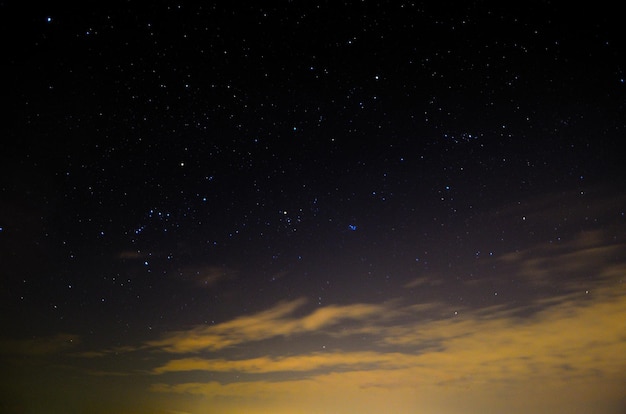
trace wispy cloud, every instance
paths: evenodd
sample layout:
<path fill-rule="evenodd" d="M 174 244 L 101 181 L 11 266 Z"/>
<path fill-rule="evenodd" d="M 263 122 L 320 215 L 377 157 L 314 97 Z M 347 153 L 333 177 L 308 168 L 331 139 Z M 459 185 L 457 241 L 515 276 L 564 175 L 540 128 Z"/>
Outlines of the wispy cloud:
<path fill-rule="evenodd" d="M 270 309 L 253 315 L 239 317 L 227 322 L 216 325 L 196 327 L 190 330 L 173 332 L 160 339 L 148 342 L 146 346 L 173 353 L 184 353 L 205 350 L 214 351 L 246 342 L 257 341 L 275 337 L 285 337 L 301 333 L 317 331 L 347 320 L 358 320 L 371 317 L 380 313 L 385 308 L 379 305 L 359 304 L 340 306 L 331 306 L 320 308 L 302 317 L 296 317 L 292 314 L 306 303 L 306 299 L 299 299 L 288 302 L 282 302 Z"/>
<path fill-rule="evenodd" d="M 558 283 L 559 287 L 580 287 L 581 282 L 591 285 L 608 277 L 612 278 L 624 274 L 625 266 L 623 255 L 626 250 L 626 244 L 607 231 L 591 231 L 580 233 L 571 241 L 541 243 L 525 250 L 505 254 L 497 259 L 500 271 L 523 279 L 537 286 L 544 286 Z"/>
<path fill-rule="evenodd" d="M 427 277 L 422 276 L 415 279 L 411 281 L 404 285 L 405 288 L 413 288 L 425 286 L 437 286 L 442 284 L 444 282 L 440 279 L 435 279 Z"/>
<path fill-rule="evenodd" d="M 380 368 L 393 369 L 409 366 L 417 362 L 417 356 L 399 353 L 361 352 L 333 352 L 331 353 L 317 353 L 287 357 L 263 357 L 241 360 L 213 359 L 189 358 L 173 360 L 162 366 L 155 369 L 154 373 L 159 374 L 170 372 L 194 371 L 198 370 L 216 372 L 263 373 L 286 372 L 301 372 L 332 368 L 334 370 L 347 370 Z"/>

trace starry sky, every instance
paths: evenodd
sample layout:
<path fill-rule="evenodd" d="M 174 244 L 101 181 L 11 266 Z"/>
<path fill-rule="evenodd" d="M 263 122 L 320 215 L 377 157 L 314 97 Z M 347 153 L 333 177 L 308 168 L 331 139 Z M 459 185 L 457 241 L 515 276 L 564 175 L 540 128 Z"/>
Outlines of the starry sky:
<path fill-rule="evenodd" d="M 2 109 L 0 163 L 0 413 L 241 414 L 395 413 L 399 414 L 566 413 L 623 414 L 626 409 L 626 171 L 619 148 L 626 135 L 626 46 L 618 11 L 586 5 L 564 7 L 550 2 L 414 2 L 406 1 L 143 2 L 85 2 L 75 5 L 0 2 Z"/>

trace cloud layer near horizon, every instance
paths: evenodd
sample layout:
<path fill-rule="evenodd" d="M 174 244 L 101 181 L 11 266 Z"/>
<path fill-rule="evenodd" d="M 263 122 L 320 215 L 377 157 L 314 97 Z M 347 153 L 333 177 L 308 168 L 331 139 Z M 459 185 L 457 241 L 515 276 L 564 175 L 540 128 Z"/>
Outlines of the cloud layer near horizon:
<path fill-rule="evenodd" d="M 363 412 L 374 412 L 373 407 L 384 407 L 379 399 L 401 401 L 395 412 L 411 412 L 411 408 L 422 404 L 440 407 L 450 395 L 473 393 L 476 407 L 501 398 L 502 404 L 513 395 L 528 393 L 538 396 L 533 403 L 521 401 L 515 402 L 526 410 L 550 406 L 550 401 L 538 397 L 544 392 L 554 398 L 555 393 L 569 396 L 572 406 L 591 407 L 598 398 L 618 399 L 620 390 L 606 387 L 606 382 L 621 383 L 626 371 L 626 357 L 623 352 L 626 347 L 626 291 L 623 284 L 597 288 L 591 299 L 585 292 L 552 299 L 546 308 L 529 317 L 522 318 L 505 309 L 488 309 L 467 313 L 460 317 L 426 322 L 413 321 L 405 324 L 379 325 L 374 320 L 365 322 L 366 327 L 356 330 L 361 334 L 366 331 L 373 341 L 371 351 L 354 351 L 338 349 L 326 352 L 233 359 L 192 356 L 170 360 L 152 370 L 153 374 L 162 375 L 196 371 L 212 375 L 228 373 L 234 380 L 179 382 L 162 381 L 152 385 L 151 390 L 158 393 L 195 394 L 216 401 L 235 399 L 257 406 L 275 407 L 282 405 L 293 411 L 304 398 L 310 404 L 323 406 L 322 400 L 339 400 L 348 396 L 356 401 L 369 400 Z M 463 411 L 459 406 L 448 408 L 452 412 L 472 412 L 471 404 Z M 261 318 L 267 325 L 267 312 L 263 312 Z M 272 376 L 286 372 L 288 377 Z M 338 320 L 341 309 L 334 309 Z M 391 309 L 396 314 L 403 313 L 397 309 Z M 295 326 L 305 325 L 301 319 Z M 284 303 L 277 308 L 284 310 Z"/>
<path fill-rule="evenodd" d="M 624 245 L 609 241 L 602 233 L 586 233 L 571 242 L 556 246 L 548 244 L 501 257 L 498 261 L 507 269 L 518 269 L 516 275 L 539 287 L 558 282 L 562 293 L 558 295 L 540 295 L 526 303 L 515 306 L 488 306 L 444 314 L 442 302 L 409 304 L 396 301 L 375 304 L 357 304 L 317 308 L 307 313 L 305 299 L 279 303 L 269 309 L 216 325 L 175 332 L 146 345 L 177 356 L 152 369 L 152 373 L 164 379 L 150 386 L 155 393 L 194 394 L 216 401 L 235 399 L 248 402 L 255 407 L 284 407 L 292 412 L 303 399 L 323 410 L 324 402 L 348 397 L 369 402 L 361 407 L 366 412 L 375 412 L 374 407 L 384 407 L 381 399 L 397 401 L 396 412 L 411 412 L 415 406 L 448 407 L 448 412 L 474 412 L 471 403 L 464 407 L 450 403 L 449 395 L 463 395 L 463 401 L 473 401 L 478 413 L 482 398 L 500 401 L 503 407 L 513 398 L 518 408 L 509 411 L 537 410 L 544 413 L 551 404 L 547 396 L 573 393 L 566 405 L 588 409 L 601 397 L 619 401 L 619 391 L 605 384 L 624 381 L 626 337 L 626 287 L 623 282 L 626 269 L 623 259 Z M 286 352 L 281 340 L 313 335 L 337 340 L 337 345 L 323 350 Z M 276 340 L 276 352 L 248 357 L 221 357 L 218 351 L 233 348 L 254 349 L 254 342 Z M 180 382 L 173 379 L 183 372 L 207 375 L 215 380 Z M 366 350 L 350 345 L 366 340 Z M 537 396 L 532 402 L 519 397 L 524 394 Z M 568 277 L 553 278 L 558 269 Z M 580 272 L 586 272 L 593 277 L 582 278 Z"/>
<path fill-rule="evenodd" d="M 51 353 L 71 353 L 88 365 L 100 359 L 99 369 L 86 369 L 93 378 L 107 376 L 106 364 L 123 357 L 136 362 L 132 369 L 122 363 L 110 365 L 110 376 L 140 378 L 156 398 L 192 397 L 193 404 L 181 403 L 176 408 L 196 414 L 210 407 L 223 412 L 272 413 L 354 412 L 373 413 L 387 410 L 399 413 L 479 413 L 487 406 L 511 413 L 534 412 L 547 414 L 566 407 L 573 413 L 595 412 L 602 405 L 602 412 L 618 413 L 624 404 L 619 385 L 626 380 L 626 324 L 625 245 L 605 232 L 584 233 L 568 243 L 540 245 L 496 258 L 500 269 L 536 288 L 539 293 L 525 302 L 462 308 L 449 306 L 445 301 L 415 302 L 402 298 L 375 303 L 316 306 L 303 298 L 278 302 L 266 309 L 218 323 L 169 332 L 136 345 L 122 344 L 114 349 L 81 351 L 81 338 L 69 335 L 1 343 L 4 352 L 42 358 Z M 422 277 L 408 284 L 415 289 L 435 285 Z M 487 277 L 474 283 L 490 283 Z"/>

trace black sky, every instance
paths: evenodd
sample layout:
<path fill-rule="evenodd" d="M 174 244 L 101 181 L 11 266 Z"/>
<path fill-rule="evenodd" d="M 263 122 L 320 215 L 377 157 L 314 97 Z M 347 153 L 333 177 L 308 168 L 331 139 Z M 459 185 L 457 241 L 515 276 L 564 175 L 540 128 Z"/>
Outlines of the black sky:
<path fill-rule="evenodd" d="M 359 303 L 440 303 L 443 307 L 426 314 L 431 321 L 465 308 L 478 311 L 495 305 L 527 316 L 546 309 L 550 299 L 614 279 L 593 274 L 592 265 L 566 270 L 556 262 L 535 268 L 555 270 L 548 276 L 531 276 L 528 269 L 566 251 L 575 251 L 582 234 L 600 234 L 591 244 L 618 246 L 602 263 L 619 265 L 623 259 L 624 175 L 621 146 L 624 137 L 625 49 L 617 10 L 534 2 L 521 4 L 406 2 L 311 2 L 233 3 L 154 2 L 150 5 L 129 1 L 116 4 L 101 2 L 73 6 L 2 3 L 0 7 L 3 118 L 0 148 L 0 258 L 3 337 L 6 341 L 39 339 L 61 334 L 77 335 L 84 352 L 131 346 L 195 327 L 222 323 L 305 297 L 307 310 Z M 364 347 L 342 343 L 340 349 Z"/>

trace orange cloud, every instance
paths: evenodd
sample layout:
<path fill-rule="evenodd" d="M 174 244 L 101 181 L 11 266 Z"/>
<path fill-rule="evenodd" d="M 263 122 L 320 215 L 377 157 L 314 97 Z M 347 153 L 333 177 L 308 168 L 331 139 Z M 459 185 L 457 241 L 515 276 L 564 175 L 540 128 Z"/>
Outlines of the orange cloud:
<path fill-rule="evenodd" d="M 453 414 L 482 413 L 487 406 L 498 412 L 521 413 L 587 412 L 620 413 L 623 391 L 619 385 L 626 382 L 626 299 L 624 244 L 603 232 L 582 234 L 574 240 L 556 245 L 545 244 L 501 258 L 499 268 L 506 267 L 511 276 L 557 283 L 561 293 L 550 296 L 540 296 L 523 303 L 461 310 L 444 318 L 445 302 L 406 304 L 396 302 L 323 307 L 299 317 L 293 316 L 304 304 L 304 300 L 281 303 L 266 311 L 232 320 L 213 327 L 177 333 L 159 344 L 168 351 L 188 352 L 202 349 L 216 351 L 235 344 L 242 346 L 263 339 L 318 335 L 349 342 L 350 338 L 367 338 L 367 351 L 335 348 L 331 351 L 283 355 L 258 355 L 248 358 L 183 358 L 167 361 L 150 372 L 163 376 L 163 381 L 152 385 L 151 390 L 157 393 L 192 394 L 202 397 L 228 411 L 227 401 L 235 400 L 250 413 L 364 412 L 392 411 L 396 413 L 433 413 L 444 412 Z M 168 383 L 174 373 L 200 371 L 215 374 L 221 381 Z M 187 346 L 185 338 L 212 338 L 213 347 Z M 423 285 L 427 280 L 417 279 L 413 286 Z"/>
<path fill-rule="evenodd" d="M 295 310 L 301 307 L 307 302 L 303 298 L 289 302 L 283 302 L 270 309 L 251 316 L 242 316 L 231 321 L 216 325 L 198 327 L 188 331 L 178 331 L 170 334 L 161 339 L 149 342 L 147 346 L 173 353 L 195 352 L 203 350 L 218 350 L 241 343 L 266 339 L 276 337 L 284 337 L 300 333 L 316 331 L 333 325 L 346 320 L 357 320 L 370 317 L 381 312 L 384 308 L 377 305 L 358 304 L 343 306 L 331 306 L 319 309 L 301 318 L 290 316 Z"/>
<path fill-rule="evenodd" d="M 216 398 L 237 398 L 241 401 L 272 406 L 296 407 L 299 400 L 315 405 L 327 399 L 329 411 L 333 406 L 330 402 L 352 397 L 357 401 L 368 401 L 362 412 L 374 413 L 376 407 L 391 399 L 401 403 L 396 412 L 409 413 L 411 405 L 420 401 L 425 406 L 444 407 L 451 395 L 464 395 L 478 405 L 495 402 L 502 395 L 502 410 L 506 407 L 506 398 L 518 398 L 512 390 L 537 394 L 536 409 L 551 402 L 542 398 L 576 390 L 577 394 L 570 397 L 572 402 L 584 407 L 599 395 L 616 400 L 621 390 L 603 385 L 607 379 L 619 383 L 626 379 L 626 319 L 626 287 L 622 284 L 607 284 L 598 288 L 593 295 L 569 295 L 555 299 L 550 306 L 531 317 L 522 318 L 503 308 L 494 308 L 467 313 L 458 317 L 421 323 L 416 321 L 370 327 L 380 334 L 375 351 L 357 352 L 341 351 L 279 357 L 264 356 L 240 360 L 191 358 L 173 360 L 153 370 L 157 374 L 198 370 L 213 372 L 234 372 L 252 377 L 232 382 L 196 382 L 172 384 L 162 383 L 154 384 L 151 389 L 160 393 L 178 393 L 202 395 L 212 400 Z M 260 380 L 253 375 L 286 372 L 296 375 L 284 380 Z M 481 412 L 460 405 L 450 407 L 446 412 Z M 520 407 L 531 409 L 531 400 L 514 402 Z M 438 342 L 438 347 L 423 348 L 423 343 Z M 389 351 L 401 343 L 401 351 Z M 464 394 L 471 391 L 471 398 Z"/>
<path fill-rule="evenodd" d="M 263 357 L 241 360 L 189 358 L 173 360 L 162 366 L 155 369 L 154 373 L 159 374 L 170 372 L 194 371 L 198 370 L 216 372 L 264 373 L 283 372 L 301 372 L 332 368 L 338 370 L 370 369 L 374 367 L 392 369 L 409 366 L 417 362 L 417 356 L 399 353 L 359 352 L 335 352 L 333 353 L 315 353 L 311 354 L 277 358 Z"/>
<path fill-rule="evenodd" d="M 393 412 L 397 414 L 478 414 L 487 411 L 517 414 L 531 412 L 545 414 L 557 412 L 617 414 L 623 412 L 623 385 L 626 381 L 626 286 L 626 244 L 610 232 L 586 232 L 569 241 L 540 244 L 493 260 L 500 273 L 538 288 L 540 293 L 521 302 L 503 302 L 499 305 L 476 308 L 452 306 L 441 299 L 420 303 L 409 303 L 399 300 L 375 304 L 363 303 L 317 307 L 307 312 L 305 299 L 281 302 L 264 311 L 235 318 L 219 324 L 172 332 L 143 346 L 164 352 L 161 356 L 177 358 L 159 362 L 146 369 L 158 382 L 149 387 L 159 398 L 184 397 L 191 393 L 199 405 L 192 412 L 205 412 L 208 406 L 215 411 L 255 414 L 312 413 L 316 412 L 363 413 Z M 326 352 L 311 352 L 308 342 L 313 340 L 334 341 Z M 496 276 L 491 269 L 481 278 L 477 270 L 477 286 L 490 284 Z M 418 278 L 406 286 L 417 288 L 431 284 L 432 278 Z"/>

